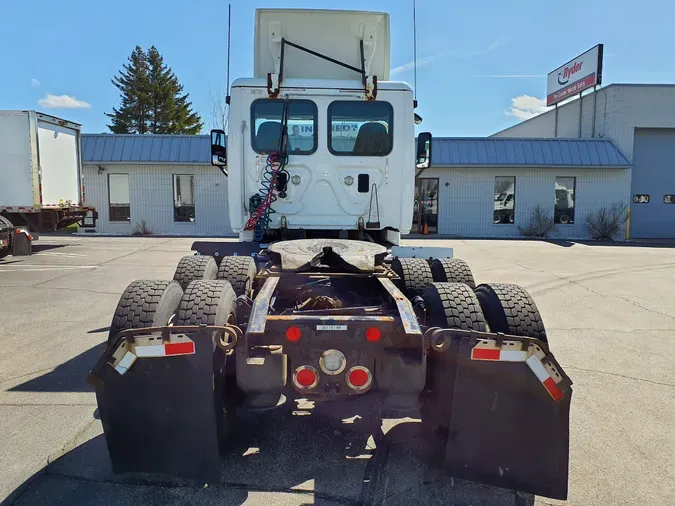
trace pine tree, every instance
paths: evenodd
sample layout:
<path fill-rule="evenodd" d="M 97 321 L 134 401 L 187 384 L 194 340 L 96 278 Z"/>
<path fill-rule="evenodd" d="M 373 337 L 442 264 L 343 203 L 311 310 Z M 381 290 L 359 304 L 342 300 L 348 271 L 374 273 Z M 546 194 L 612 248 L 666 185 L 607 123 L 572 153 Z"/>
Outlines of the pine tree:
<path fill-rule="evenodd" d="M 109 129 L 115 133 L 189 134 L 198 134 L 203 126 L 200 116 L 192 110 L 192 104 L 189 100 L 189 94 L 184 93 L 182 86 L 155 46 L 152 46 L 146 53 L 138 46 L 129 58 L 130 64 L 124 66 L 125 72 L 120 71 L 120 76 L 113 79 L 113 83 L 123 93 L 120 109 L 114 109 L 112 114 L 107 114 L 113 119 Z"/>
<path fill-rule="evenodd" d="M 149 68 L 149 77 L 152 101 L 150 127 L 151 133 L 188 134 L 196 134 L 200 132 L 203 125 L 200 116 L 192 110 L 192 104 L 188 100 L 190 94 L 183 94 L 183 87 L 173 72 L 164 62 L 163 58 L 154 45 L 147 52 Z"/>
<path fill-rule="evenodd" d="M 119 109 L 113 107 L 113 113 L 106 113 L 112 120 L 108 127 L 114 134 L 133 133 L 143 134 L 148 132 L 147 121 L 149 113 L 148 80 L 148 67 L 146 55 L 140 45 L 136 47 L 128 59 L 129 63 L 123 65 L 123 70 L 120 70 L 118 76 L 114 76 L 112 80 L 113 85 L 121 91 L 121 101 Z"/>

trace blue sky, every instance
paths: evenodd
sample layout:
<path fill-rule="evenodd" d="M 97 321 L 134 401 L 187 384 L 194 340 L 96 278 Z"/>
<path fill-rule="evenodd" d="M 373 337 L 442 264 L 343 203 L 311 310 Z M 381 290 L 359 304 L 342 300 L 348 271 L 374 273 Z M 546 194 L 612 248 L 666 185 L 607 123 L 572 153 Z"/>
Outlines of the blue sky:
<path fill-rule="evenodd" d="M 588 0 L 584 2 L 496 1 L 417 0 L 418 36 L 418 113 L 424 117 L 423 127 L 437 136 L 487 136 L 541 110 L 546 86 L 545 74 L 598 43 L 605 43 L 604 84 L 619 82 L 675 83 L 673 24 L 675 3 L 664 0 Z M 209 128 L 211 117 L 211 95 L 225 88 L 226 72 L 227 0 L 117 0 L 113 2 L 74 0 L 0 0 L 0 109 L 37 109 L 83 124 L 84 132 L 107 132 L 105 115 L 120 101 L 117 90 L 110 82 L 136 44 L 146 47 L 156 45 L 189 93 L 194 105 Z M 233 14 L 231 78 L 251 76 L 253 64 L 253 24 L 255 7 L 364 9 L 363 1 L 345 0 L 337 2 L 231 0 Z M 368 9 L 390 12 L 392 26 L 392 78 L 412 82 L 412 0 L 369 1 Z"/>

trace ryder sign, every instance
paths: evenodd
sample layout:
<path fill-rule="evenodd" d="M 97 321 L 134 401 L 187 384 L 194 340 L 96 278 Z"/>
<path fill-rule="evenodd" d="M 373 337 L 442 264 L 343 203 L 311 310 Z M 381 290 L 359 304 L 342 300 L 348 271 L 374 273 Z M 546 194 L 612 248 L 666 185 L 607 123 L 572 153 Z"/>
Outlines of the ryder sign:
<path fill-rule="evenodd" d="M 573 95 L 578 94 L 587 89 L 596 85 L 601 84 L 602 74 L 602 67 L 603 45 L 599 44 L 571 61 L 548 74 L 547 87 L 547 106 L 553 105 Z"/>

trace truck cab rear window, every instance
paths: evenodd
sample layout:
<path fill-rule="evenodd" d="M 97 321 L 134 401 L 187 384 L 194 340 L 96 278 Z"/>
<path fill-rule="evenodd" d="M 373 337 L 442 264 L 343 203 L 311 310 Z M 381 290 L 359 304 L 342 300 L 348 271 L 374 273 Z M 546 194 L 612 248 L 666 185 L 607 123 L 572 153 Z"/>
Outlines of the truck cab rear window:
<path fill-rule="evenodd" d="M 314 102 L 305 100 L 260 99 L 252 103 L 251 110 L 253 128 L 251 143 L 254 151 L 262 154 L 279 151 L 280 145 L 282 119 L 286 108 L 288 141 L 287 148 L 289 154 L 298 155 L 308 155 L 314 153 L 317 148 L 317 108 Z"/>
<path fill-rule="evenodd" d="M 330 104 L 328 110 L 328 125 L 330 133 L 328 140 L 328 146 L 331 153 L 344 156 L 386 156 L 392 151 L 393 139 L 393 109 L 390 103 L 373 101 L 369 102 L 359 101 L 335 101 Z"/>

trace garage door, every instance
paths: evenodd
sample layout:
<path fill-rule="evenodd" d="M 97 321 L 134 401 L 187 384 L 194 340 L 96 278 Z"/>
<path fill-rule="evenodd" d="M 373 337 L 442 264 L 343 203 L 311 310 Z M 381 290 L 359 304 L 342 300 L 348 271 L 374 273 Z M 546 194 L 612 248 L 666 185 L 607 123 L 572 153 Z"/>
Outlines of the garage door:
<path fill-rule="evenodd" d="M 632 184 L 631 223 L 631 238 L 675 238 L 675 129 L 635 129 Z M 669 201 L 674 203 L 665 203 Z"/>

